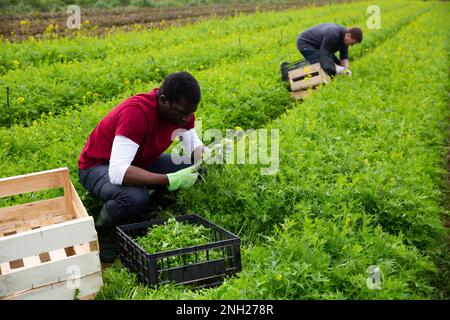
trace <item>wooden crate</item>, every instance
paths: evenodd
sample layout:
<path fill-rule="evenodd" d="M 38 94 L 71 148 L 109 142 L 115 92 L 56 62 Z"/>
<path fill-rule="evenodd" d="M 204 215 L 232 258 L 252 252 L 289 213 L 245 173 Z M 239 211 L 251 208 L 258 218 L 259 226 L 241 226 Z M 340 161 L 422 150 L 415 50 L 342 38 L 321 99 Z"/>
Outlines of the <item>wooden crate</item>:
<path fill-rule="evenodd" d="M 55 188 L 64 188 L 64 196 L 13 206 L 0 208 L 0 299 L 73 299 L 77 297 L 81 299 L 92 299 L 102 286 L 101 267 L 99 256 L 99 248 L 93 218 L 88 215 L 70 179 L 68 168 L 61 168 L 53 170 L 0 179 L 0 198 L 26 193 Z"/>
<path fill-rule="evenodd" d="M 331 79 L 330 76 L 322 69 L 319 63 L 310 65 L 289 71 L 288 76 L 292 94 L 293 97 L 299 100 L 303 99 L 309 94 L 308 89 L 313 89 L 322 84 L 330 83 Z"/>
<path fill-rule="evenodd" d="M 297 91 L 291 92 L 292 97 L 296 99 L 297 100 L 302 100 L 308 96 L 310 92 L 310 90 L 299 90 Z"/>

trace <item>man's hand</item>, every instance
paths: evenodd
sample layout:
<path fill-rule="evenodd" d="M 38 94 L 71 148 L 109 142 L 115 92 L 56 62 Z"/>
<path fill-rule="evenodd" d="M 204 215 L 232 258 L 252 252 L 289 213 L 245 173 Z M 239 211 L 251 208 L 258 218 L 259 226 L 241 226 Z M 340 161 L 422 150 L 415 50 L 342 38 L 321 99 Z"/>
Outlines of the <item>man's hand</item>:
<path fill-rule="evenodd" d="M 340 66 L 344 67 L 346 69 L 350 68 L 349 67 L 349 61 L 348 59 L 344 59 L 340 61 Z"/>
<path fill-rule="evenodd" d="M 173 191 L 179 189 L 179 188 L 183 189 L 191 187 L 196 181 L 198 176 L 198 172 L 196 171 L 195 166 L 190 166 L 190 167 L 183 169 L 173 173 L 167 174 L 167 177 L 169 181 L 168 189 L 169 191 Z"/>
<path fill-rule="evenodd" d="M 336 74 L 338 74 L 343 75 L 344 73 L 345 68 L 341 66 L 337 65 L 336 66 Z"/>
<path fill-rule="evenodd" d="M 346 75 L 351 76 L 352 74 L 351 70 L 347 68 L 341 67 L 343 66 L 336 65 L 336 73 L 342 75 Z"/>

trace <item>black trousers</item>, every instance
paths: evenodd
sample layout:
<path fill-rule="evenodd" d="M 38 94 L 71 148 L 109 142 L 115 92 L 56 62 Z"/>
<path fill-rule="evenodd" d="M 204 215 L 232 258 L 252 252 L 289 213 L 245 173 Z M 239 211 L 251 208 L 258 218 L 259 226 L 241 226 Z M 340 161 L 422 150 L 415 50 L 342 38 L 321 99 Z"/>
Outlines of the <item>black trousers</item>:
<path fill-rule="evenodd" d="M 334 64 L 340 65 L 340 60 L 333 53 L 318 49 L 310 45 L 305 43 L 298 37 L 296 44 L 297 48 L 306 60 L 311 64 L 320 63 L 323 69 L 330 75 L 334 75 L 336 72 Z"/>
<path fill-rule="evenodd" d="M 162 198 L 169 193 L 166 186 L 151 188 L 156 191 L 149 197 L 149 188 L 145 186 L 132 186 L 116 185 L 111 183 L 108 174 L 109 165 L 100 165 L 89 169 L 78 171 L 80 181 L 84 188 L 88 191 L 95 197 L 104 202 L 108 216 L 117 224 L 127 220 L 144 212 L 154 208 L 156 204 L 161 204 L 165 201 Z M 167 154 L 163 154 L 148 170 L 151 172 L 165 174 L 172 173 L 190 166 L 192 164 L 176 164 L 172 162 L 171 155 Z"/>

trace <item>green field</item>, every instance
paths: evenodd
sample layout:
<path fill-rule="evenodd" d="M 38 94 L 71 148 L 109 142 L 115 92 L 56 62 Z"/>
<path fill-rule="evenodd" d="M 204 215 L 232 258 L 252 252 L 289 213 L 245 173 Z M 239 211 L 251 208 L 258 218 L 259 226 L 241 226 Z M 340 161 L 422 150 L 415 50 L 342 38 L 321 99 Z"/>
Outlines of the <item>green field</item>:
<path fill-rule="evenodd" d="M 202 99 L 195 117 L 202 120 L 203 129 L 280 129 L 280 166 L 277 175 L 260 175 L 260 165 L 236 165 L 210 166 L 204 181 L 178 194 L 177 203 L 168 211 L 175 215 L 196 213 L 241 236 L 243 271 L 217 288 L 192 291 L 187 288 L 165 285 L 156 289 L 143 286 L 119 264 L 104 270 L 104 285 L 96 299 L 449 299 L 448 231 L 442 223 L 447 213 L 445 184 L 448 124 L 450 4 L 441 2 L 403 1 L 377 1 L 381 9 L 382 29 L 370 30 L 366 27 L 368 1 L 277 12 L 262 12 L 219 20 L 207 20 L 192 25 L 150 31 L 116 32 L 101 38 L 85 36 L 27 41 L 19 43 L 2 42 L 0 49 L 0 88 L 10 87 L 12 108 L 7 113 L 3 102 L 0 114 L 0 178 L 68 166 L 75 186 L 90 214 L 96 215 L 99 205 L 79 184 L 77 174 L 78 156 L 90 132 L 109 111 L 128 96 L 157 87 L 168 73 L 180 70 L 189 71 L 197 78 L 202 89 Z M 294 101 L 280 78 L 279 66 L 282 61 L 294 61 L 300 58 L 294 42 L 300 31 L 321 22 L 335 22 L 348 26 L 359 25 L 364 31 L 364 42 L 350 49 L 352 77 L 339 77 L 314 92 L 302 103 Z M 374 264 L 381 269 L 381 289 L 367 287 L 368 268 Z M 30 199 L 18 197 L 0 203 L 6 205 L 21 203 Z M 0 101 L 7 100 L 2 88 Z"/>

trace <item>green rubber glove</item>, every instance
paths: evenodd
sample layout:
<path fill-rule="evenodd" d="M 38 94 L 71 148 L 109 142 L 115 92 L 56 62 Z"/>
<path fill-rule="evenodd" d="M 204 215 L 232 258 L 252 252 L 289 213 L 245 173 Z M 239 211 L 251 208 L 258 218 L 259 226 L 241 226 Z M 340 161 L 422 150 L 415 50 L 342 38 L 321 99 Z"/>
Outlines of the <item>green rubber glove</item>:
<path fill-rule="evenodd" d="M 191 167 L 186 168 L 173 173 L 167 174 L 167 175 L 169 182 L 168 189 L 169 191 L 173 191 L 179 189 L 179 188 L 183 189 L 191 187 L 196 181 L 198 176 L 198 172 L 196 171 L 195 166 L 191 166 Z"/>

